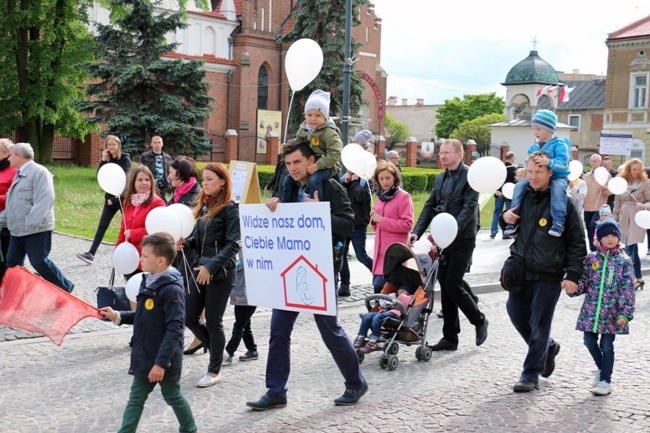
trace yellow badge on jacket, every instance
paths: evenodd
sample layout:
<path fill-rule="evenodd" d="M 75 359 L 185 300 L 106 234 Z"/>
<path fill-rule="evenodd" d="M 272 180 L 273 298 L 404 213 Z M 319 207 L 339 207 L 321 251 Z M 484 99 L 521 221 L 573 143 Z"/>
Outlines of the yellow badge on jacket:
<path fill-rule="evenodd" d="M 594 271 L 598 269 L 599 268 L 599 264 L 597 262 L 593 262 L 595 263 L 592 263 L 592 268 Z"/>
<path fill-rule="evenodd" d="M 542 227 L 545 227 L 546 226 L 548 222 L 545 218 L 541 218 L 539 221 L 539 225 Z"/>
<path fill-rule="evenodd" d="M 148 310 L 152 310 L 154 308 L 154 304 L 153 299 L 150 298 L 145 301 L 145 308 Z"/>
<path fill-rule="evenodd" d="M 313 137 L 311 140 L 311 144 L 314 146 L 318 146 L 320 143 L 318 139 L 319 138 Z"/>

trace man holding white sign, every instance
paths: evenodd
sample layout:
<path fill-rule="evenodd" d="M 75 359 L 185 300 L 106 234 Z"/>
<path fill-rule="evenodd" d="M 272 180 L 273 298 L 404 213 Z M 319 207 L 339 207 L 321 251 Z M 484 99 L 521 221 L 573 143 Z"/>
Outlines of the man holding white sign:
<path fill-rule="evenodd" d="M 290 371 L 290 356 L 291 334 L 299 312 L 274 309 L 271 320 L 269 349 L 266 372 L 267 393 L 258 400 L 247 402 L 247 406 L 258 411 L 285 407 L 287 403 L 286 387 Z M 338 323 L 337 315 L 314 314 L 314 318 L 324 343 L 330 351 L 345 380 L 346 389 L 343 395 L 335 400 L 335 405 L 354 405 L 367 392 L 368 386 L 362 374 L 356 353 L 347 335 Z M 323 187 L 324 192 L 322 200 L 330 203 L 331 226 L 334 260 L 334 272 L 338 272 L 341 263 L 342 243 L 345 238 L 351 236 L 354 228 L 354 215 L 348 198 L 342 186 L 331 178 L 324 182 Z M 291 190 L 281 195 L 290 197 L 289 203 L 319 202 L 321 198 L 316 193 L 314 199 L 310 199 L 308 188 L 310 175 L 306 168 L 316 160 L 308 142 L 290 143 L 283 151 L 284 160 L 292 181 L 285 184 Z M 274 197 L 267 200 L 266 205 L 271 212 L 275 212 L 280 202 L 280 198 Z"/>

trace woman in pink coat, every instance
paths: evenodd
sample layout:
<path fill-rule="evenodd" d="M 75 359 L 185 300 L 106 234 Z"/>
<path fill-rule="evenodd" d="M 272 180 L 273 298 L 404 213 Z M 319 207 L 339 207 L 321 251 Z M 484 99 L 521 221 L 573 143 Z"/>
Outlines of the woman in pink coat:
<path fill-rule="evenodd" d="M 401 182 L 401 175 L 393 163 L 383 160 L 379 160 L 373 179 L 378 189 L 376 205 L 371 209 L 371 226 L 375 233 L 374 254 L 372 271 L 374 291 L 378 294 L 382 289 L 384 284 L 383 273 L 383 265 L 385 252 L 390 244 L 397 242 L 406 244 L 413 224 L 414 216 L 414 210 L 411 197 L 407 192 L 400 188 Z"/>

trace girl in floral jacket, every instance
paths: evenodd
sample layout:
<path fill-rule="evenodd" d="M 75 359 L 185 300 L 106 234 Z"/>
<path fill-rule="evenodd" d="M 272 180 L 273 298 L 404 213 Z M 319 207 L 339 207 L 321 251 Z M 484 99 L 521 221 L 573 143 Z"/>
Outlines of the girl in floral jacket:
<path fill-rule="evenodd" d="M 586 295 L 578 318 L 576 329 L 584 332 L 584 343 L 592 356 L 598 369 L 591 392 L 595 395 L 607 395 L 611 393 L 611 379 L 614 361 L 614 341 L 616 334 L 629 334 L 628 322 L 633 318 L 635 300 L 634 285 L 635 279 L 632 261 L 622 250 L 620 245 L 621 231 L 619 224 L 612 219 L 606 219 L 597 226 L 598 249 L 590 253 L 585 260 L 584 273 L 575 292 L 566 291 L 569 296 Z M 597 343 L 600 334 L 600 345 Z"/>

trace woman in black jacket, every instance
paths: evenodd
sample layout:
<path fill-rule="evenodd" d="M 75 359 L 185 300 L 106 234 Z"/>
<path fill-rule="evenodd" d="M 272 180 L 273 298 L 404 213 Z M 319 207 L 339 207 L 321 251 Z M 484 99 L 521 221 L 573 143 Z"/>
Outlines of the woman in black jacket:
<path fill-rule="evenodd" d="M 240 232 L 238 207 L 232 200 L 232 185 L 228 170 L 222 163 L 209 163 L 203 171 L 203 185 L 194 213 L 197 220 L 192 237 L 187 242 L 194 257 L 194 278 L 189 281 L 190 288 L 186 298 L 186 325 L 211 353 L 207 372 L 199 381 L 197 386 L 202 388 L 212 386 L 221 380 L 220 372 L 226 340 L 223 328 L 223 317 L 236 276 L 236 257 L 239 247 Z M 200 315 L 205 308 L 205 325 L 200 320 Z"/>
<path fill-rule="evenodd" d="M 93 242 L 88 252 L 81 253 L 77 254 L 77 257 L 88 264 L 92 264 L 97 250 L 103 239 L 107 229 L 116 213 L 121 210 L 120 202 L 124 198 L 105 193 L 104 205 Z M 114 163 L 120 166 L 124 172 L 126 177 L 128 176 L 132 163 L 129 155 L 121 151 L 121 140 L 116 136 L 110 135 L 105 138 L 105 148 L 102 153 L 102 159 L 99 165 L 98 170 L 102 168 L 105 164 Z"/>
<path fill-rule="evenodd" d="M 172 198 L 168 201 L 167 205 L 178 203 L 191 207 L 193 206 L 198 195 L 201 190 L 201 185 L 197 182 L 198 175 L 196 165 L 191 159 L 184 157 L 178 157 L 170 163 L 168 178 L 169 183 L 173 189 Z"/>

